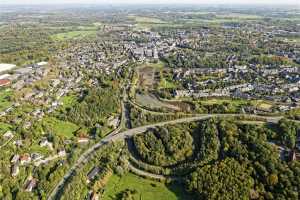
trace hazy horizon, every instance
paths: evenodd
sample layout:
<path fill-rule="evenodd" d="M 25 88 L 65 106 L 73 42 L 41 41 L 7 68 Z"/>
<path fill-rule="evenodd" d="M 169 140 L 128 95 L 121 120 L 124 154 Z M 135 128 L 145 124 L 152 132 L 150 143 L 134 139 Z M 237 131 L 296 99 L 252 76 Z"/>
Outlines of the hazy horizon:
<path fill-rule="evenodd" d="M 240 0 L 213 0 L 209 1 L 205 0 L 184 0 L 186 1 L 178 0 L 124 0 L 50 0 L 0 0 L 0 5 L 3 4 L 22 4 L 22 5 L 26 4 L 30 5 L 35 4 L 41 4 L 39 5 L 46 4 L 207 4 L 237 4 L 254 5 L 258 4 L 263 5 L 285 5 L 299 5 L 300 8 L 300 1 L 298 0 L 285 0 L 284 2 L 281 0 L 251 0 L 253 1 L 246 0 L 248 1 Z"/>

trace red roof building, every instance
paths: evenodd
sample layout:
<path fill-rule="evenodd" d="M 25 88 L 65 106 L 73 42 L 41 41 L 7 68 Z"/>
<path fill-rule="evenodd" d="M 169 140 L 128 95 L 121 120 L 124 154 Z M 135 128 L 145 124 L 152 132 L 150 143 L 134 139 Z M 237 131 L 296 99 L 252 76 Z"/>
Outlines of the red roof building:
<path fill-rule="evenodd" d="M 0 87 L 6 86 L 10 84 L 12 82 L 8 79 L 0 79 Z"/>

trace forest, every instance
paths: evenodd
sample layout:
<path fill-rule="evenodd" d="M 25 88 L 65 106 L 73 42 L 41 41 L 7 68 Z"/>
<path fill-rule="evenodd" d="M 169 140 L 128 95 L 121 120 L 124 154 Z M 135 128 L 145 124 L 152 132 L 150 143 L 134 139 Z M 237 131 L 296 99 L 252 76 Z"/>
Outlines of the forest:
<path fill-rule="evenodd" d="M 211 119 L 199 122 L 197 126 L 178 125 L 170 126 L 148 130 L 145 135 L 136 135 L 133 140 L 136 150 L 143 164 L 160 167 L 167 166 L 172 170 L 173 165 L 179 163 L 187 168 L 186 172 L 190 171 L 192 165 L 192 172 L 181 176 L 185 181 L 187 190 L 192 193 L 197 195 L 198 199 L 299 199 L 300 183 L 300 163 L 297 161 L 290 161 L 288 156 L 281 157 L 277 146 L 287 146 L 287 150 L 295 148 L 295 140 L 297 133 L 299 127 L 293 122 L 283 119 L 278 124 L 266 125 L 260 125 L 244 123 L 232 120 L 212 118 Z M 162 173 L 163 170 L 156 170 Z"/>

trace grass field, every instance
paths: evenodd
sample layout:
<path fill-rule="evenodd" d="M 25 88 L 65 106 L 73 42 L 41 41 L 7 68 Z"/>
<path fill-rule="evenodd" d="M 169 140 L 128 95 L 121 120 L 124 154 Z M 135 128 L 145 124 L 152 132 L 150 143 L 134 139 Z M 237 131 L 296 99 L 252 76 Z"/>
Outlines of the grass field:
<path fill-rule="evenodd" d="M 96 37 L 96 32 L 98 31 L 94 30 L 81 30 L 79 31 L 72 31 L 64 33 L 60 33 L 58 34 L 52 35 L 52 39 L 57 40 L 63 40 L 78 39 L 86 37 Z"/>
<path fill-rule="evenodd" d="M 257 101 L 253 101 L 251 102 L 253 106 L 257 107 L 259 109 L 263 109 L 268 110 L 272 108 L 273 106 L 271 102 L 269 102 L 262 100 L 255 100 Z"/>
<path fill-rule="evenodd" d="M 191 200 L 192 198 L 184 191 L 183 186 L 179 185 L 175 185 L 175 184 L 168 186 L 163 183 L 158 182 L 142 178 L 132 174 L 128 173 L 121 177 L 114 175 L 111 177 L 106 187 L 102 200 L 110 200 L 117 199 L 116 197 L 123 191 L 127 189 L 136 190 L 136 193 L 134 194 L 132 199 L 137 200 L 141 200 L 139 199 L 146 200 Z"/>
<path fill-rule="evenodd" d="M 136 22 L 136 26 L 135 30 L 141 30 L 139 29 L 148 30 L 151 28 L 158 27 L 174 27 L 181 26 L 178 24 L 170 23 L 162 20 L 158 18 L 152 17 L 144 17 L 132 15 L 131 15 L 127 18 L 134 20 Z"/>
<path fill-rule="evenodd" d="M 2 134 L 3 132 L 3 135 L 6 131 L 10 130 L 11 126 L 11 125 L 6 123 L 0 122 L 0 133 Z"/>
<path fill-rule="evenodd" d="M 157 23 L 161 24 L 162 23 L 166 23 L 166 22 L 158 18 L 150 17 L 145 17 L 132 15 L 127 18 L 132 19 L 133 19 L 138 23 Z"/>
<path fill-rule="evenodd" d="M 12 104 L 12 103 L 9 99 L 10 95 L 11 97 L 13 93 L 11 90 L 1 89 L 0 92 L 0 111 L 2 111 L 11 106 Z"/>
<path fill-rule="evenodd" d="M 167 88 L 167 89 L 172 88 L 173 88 L 173 89 L 177 87 L 177 84 L 172 81 L 167 80 L 166 78 L 161 78 L 160 82 L 158 86 L 158 89 Z"/>
<path fill-rule="evenodd" d="M 48 117 L 43 119 L 43 124 L 48 128 L 53 131 L 53 133 L 59 136 L 63 136 L 68 138 L 72 137 L 74 132 L 80 128 L 76 125 L 72 123 L 68 122 L 62 121 L 53 117 Z"/>
<path fill-rule="evenodd" d="M 214 99 L 210 99 L 198 101 L 205 105 L 221 104 L 226 103 L 230 103 L 234 105 L 238 105 L 237 106 L 242 104 L 246 104 L 247 102 L 246 100 L 232 99 L 224 99 L 212 98 Z"/>
<path fill-rule="evenodd" d="M 63 110 L 72 106 L 77 102 L 76 97 L 75 95 L 67 95 L 69 96 L 64 96 L 59 100 L 64 104 L 61 106 Z"/>

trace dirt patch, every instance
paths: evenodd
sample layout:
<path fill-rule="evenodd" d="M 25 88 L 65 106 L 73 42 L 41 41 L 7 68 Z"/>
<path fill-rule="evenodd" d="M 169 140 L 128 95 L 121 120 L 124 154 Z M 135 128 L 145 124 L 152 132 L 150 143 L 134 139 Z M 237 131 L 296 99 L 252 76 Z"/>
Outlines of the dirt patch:
<path fill-rule="evenodd" d="M 142 68 L 141 67 L 138 71 L 139 81 L 139 86 L 146 89 L 146 88 L 151 89 L 153 88 L 154 81 L 155 69 L 151 67 L 147 66 Z"/>
<path fill-rule="evenodd" d="M 151 108 L 154 109 L 163 109 L 163 108 L 172 110 L 176 110 L 177 111 L 181 109 L 178 106 L 170 104 L 166 102 L 161 101 L 154 96 L 155 95 L 149 94 L 136 94 L 136 99 L 137 103 L 145 107 Z"/>

